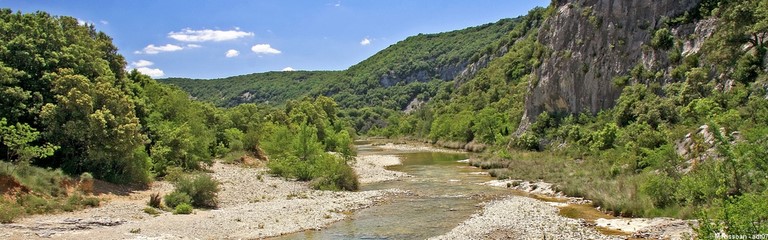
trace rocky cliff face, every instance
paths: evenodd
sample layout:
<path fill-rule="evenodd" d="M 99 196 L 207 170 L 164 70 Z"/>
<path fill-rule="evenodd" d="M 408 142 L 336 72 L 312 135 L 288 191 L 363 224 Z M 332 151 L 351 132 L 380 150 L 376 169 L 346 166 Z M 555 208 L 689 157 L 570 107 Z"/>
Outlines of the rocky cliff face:
<path fill-rule="evenodd" d="M 625 75 L 637 64 L 653 65 L 665 59 L 667 54 L 659 54 L 646 46 L 650 40 L 654 30 L 658 28 L 664 19 L 678 16 L 696 7 L 701 0 L 576 0 L 572 1 L 558 0 L 556 4 L 556 13 L 546 21 L 540 29 L 538 41 L 550 49 L 550 56 L 542 58 L 542 63 L 535 71 L 536 80 L 531 82 L 525 105 L 525 112 L 520 129 L 524 130 L 542 111 L 571 113 L 586 112 L 595 113 L 603 109 L 613 107 L 622 90 L 613 84 L 613 78 Z M 686 27 L 693 32 L 695 25 Z"/>
<path fill-rule="evenodd" d="M 467 60 L 457 63 L 440 66 L 430 69 L 424 69 L 406 73 L 404 74 L 398 74 L 392 71 L 389 72 L 382 75 L 379 79 L 380 84 L 385 87 L 389 87 L 401 82 L 409 83 L 416 82 L 425 82 L 437 78 L 444 80 L 449 80 L 453 79 L 469 65 Z"/>
<path fill-rule="evenodd" d="M 458 85 L 474 77 L 480 70 L 484 68 L 494 59 L 502 56 L 508 52 L 508 45 L 505 45 L 495 51 L 491 54 L 484 54 L 475 61 L 471 62 L 468 60 L 461 61 L 456 63 L 439 66 L 432 69 L 424 70 L 424 69 L 399 75 L 393 72 L 390 72 L 382 75 L 379 79 L 380 84 L 385 87 L 389 87 L 401 82 L 411 83 L 414 82 L 425 82 L 437 78 L 445 81 L 456 80 L 456 84 Z"/>

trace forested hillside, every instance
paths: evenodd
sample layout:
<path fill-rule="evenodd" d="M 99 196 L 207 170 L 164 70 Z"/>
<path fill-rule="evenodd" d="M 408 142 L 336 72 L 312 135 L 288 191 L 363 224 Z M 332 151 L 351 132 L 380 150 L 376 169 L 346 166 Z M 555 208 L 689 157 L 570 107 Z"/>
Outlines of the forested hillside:
<path fill-rule="evenodd" d="M 306 181 L 313 180 L 312 186 L 319 189 L 357 190 L 357 178 L 347 162 L 355 153 L 351 145 L 353 137 L 344 121 L 339 120 L 337 103 L 326 97 L 287 100 L 282 109 L 262 105 L 246 104 L 228 109 L 217 108 L 213 104 L 190 100 L 187 93 L 175 87 L 159 83 L 137 71 L 125 72 L 126 63 L 109 36 L 95 30 L 92 25 L 82 25 L 73 17 L 55 17 L 43 12 L 24 14 L 2 9 L 0 14 L 0 149 L 3 153 L 0 168 L 0 222 L 8 222 L 21 215 L 66 211 L 99 204 L 97 198 L 83 196 L 93 191 L 94 179 L 116 183 L 140 186 L 173 173 L 178 185 L 173 200 L 165 199 L 171 208 L 184 203 L 199 207 L 215 207 L 218 184 L 208 176 L 178 177 L 181 172 L 193 173 L 208 167 L 216 156 L 230 160 L 244 156 L 266 159 L 268 154 L 274 174 Z M 328 151 L 340 153 L 333 156 Z"/>
<path fill-rule="evenodd" d="M 452 32 L 413 36 L 342 72 L 268 72 L 214 80 L 168 79 L 157 82 L 137 72 L 124 72 L 125 63 L 107 36 L 68 17 L 53 17 L 44 13 L 22 14 L 3 9 L 0 33 L 1 149 L 7 152 L 0 177 L 10 177 L 33 188 L 30 171 L 46 171 L 32 166 L 63 168 L 51 178 L 84 173 L 111 182 L 143 183 L 181 169 L 191 171 L 205 167 L 214 156 L 229 157 L 243 153 L 257 156 L 268 155 L 273 174 L 314 182 L 315 188 L 356 190 L 358 181 L 346 163 L 354 153 L 350 145 L 355 134 L 409 139 L 480 152 L 470 164 L 487 169 L 495 177 L 550 181 L 568 195 L 586 197 L 605 210 L 621 216 L 663 216 L 700 219 L 699 237 L 712 239 L 719 232 L 748 235 L 768 232 L 768 21 L 768 0 L 664 0 L 652 3 L 643 0 L 553 1 L 550 7 L 533 9 L 525 16 Z M 50 188 L 35 196 L 51 199 L 60 195 L 60 188 Z M 24 200 L 10 202 L 0 200 L 2 206 L 31 206 Z M 326 152 L 340 152 L 341 158 Z"/>
<path fill-rule="evenodd" d="M 213 103 L 218 106 L 231 107 L 245 103 L 260 103 L 270 105 L 282 105 L 290 100 L 312 95 L 325 88 L 331 83 L 342 80 L 344 76 L 343 72 L 323 71 L 289 71 L 285 72 L 278 72 L 258 73 L 213 80 L 196 80 L 177 78 L 162 79 L 161 82 L 177 86 L 186 91 L 197 100 Z"/>
<path fill-rule="evenodd" d="M 730 234 L 753 234 L 768 232 L 768 167 L 768 138 L 768 113 L 766 37 L 768 33 L 768 0 L 717 1 L 664 1 L 652 4 L 642 1 L 578 1 L 555 1 L 546 9 L 535 9 L 525 16 L 483 27 L 509 25 L 482 49 L 461 50 L 424 60 L 430 53 L 439 52 L 444 40 L 479 34 L 482 27 L 447 33 L 412 37 L 343 72 L 341 81 L 328 83 L 330 90 L 312 92 L 332 96 L 346 108 L 343 112 L 358 132 L 363 134 L 416 139 L 453 147 L 484 152 L 471 163 L 490 170 L 494 177 L 552 181 L 569 195 L 583 196 L 617 215 L 636 216 L 669 216 L 701 219 L 700 236 L 707 238 L 722 230 Z M 471 75 L 441 73 L 453 66 L 474 70 Z M 415 98 L 418 107 L 402 111 Z"/>
<path fill-rule="evenodd" d="M 243 103 L 268 103 L 274 105 L 282 105 L 288 100 L 300 97 L 324 95 L 333 97 L 344 108 L 355 108 L 379 106 L 389 109 L 402 110 L 415 98 L 426 100 L 432 97 L 443 82 L 450 81 L 457 77 L 470 77 L 475 71 L 469 67 L 487 64 L 488 59 L 494 57 L 517 37 L 509 33 L 519 24 L 520 18 L 501 20 L 495 23 L 444 33 L 416 35 L 397 43 L 345 71 L 331 72 L 311 71 L 259 73 L 212 80 L 180 79 L 163 79 L 159 81 L 179 86 L 197 99 L 212 102 L 219 106 L 232 106 Z"/>
<path fill-rule="evenodd" d="M 768 33 L 768 0 L 746 0 L 742 1 L 671 1 L 656 5 L 646 5 L 641 1 L 558 1 L 546 11 L 530 13 L 526 19 L 541 14 L 546 21 L 516 42 L 504 56 L 493 61 L 471 80 L 445 89 L 424 107 L 412 113 L 394 113 L 388 117 L 387 127 L 369 133 L 394 137 L 415 137 L 444 145 L 476 150 L 478 142 L 487 144 L 483 156 L 473 160 L 472 165 L 490 169 L 493 176 L 555 182 L 569 195 L 583 196 L 618 215 L 633 216 L 670 216 L 701 219 L 700 237 L 711 238 L 718 232 L 749 235 L 768 231 L 768 167 L 768 117 L 766 37 Z M 649 20 L 642 24 L 621 14 L 611 15 L 629 9 Z"/>

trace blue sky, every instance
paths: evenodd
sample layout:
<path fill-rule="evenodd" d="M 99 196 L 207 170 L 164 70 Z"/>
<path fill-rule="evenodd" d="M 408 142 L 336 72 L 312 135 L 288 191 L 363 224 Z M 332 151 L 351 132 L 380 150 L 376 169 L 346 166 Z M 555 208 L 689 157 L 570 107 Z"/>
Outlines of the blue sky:
<path fill-rule="evenodd" d="M 120 1 L 112 0 L 80 0 L 76 1 L 50 0 L 0 0 L 0 7 L 24 12 L 45 11 L 55 15 L 73 16 L 112 36 L 115 44 L 132 68 L 136 68 L 154 77 L 216 78 L 260 72 L 290 70 L 343 70 L 369 57 L 392 44 L 419 33 L 435 33 L 461 29 L 525 14 L 534 7 L 547 5 L 550 1 L 477 0 L 473 1 L 460 0 L 429 1 L 423 0 L 340 0 L 268 0 L 256 1 L 234 0 L 208 1 L 172 0 L 151 1 L 141 0 Z"/>

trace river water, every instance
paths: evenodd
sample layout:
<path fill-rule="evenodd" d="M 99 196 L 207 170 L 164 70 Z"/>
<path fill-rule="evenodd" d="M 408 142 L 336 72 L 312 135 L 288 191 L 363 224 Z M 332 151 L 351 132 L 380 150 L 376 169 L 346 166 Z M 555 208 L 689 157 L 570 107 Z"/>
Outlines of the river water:
<path fill-rule="evenodd" d="M 423 239 L 444 234 L 468 218 L 480 208 L 479 203 L 511 194 L 508 190 L 480 185 L 478 183 L 486 182 L 493 179 L 483 171 L 458 161 L 469 158 L 466 154 L 433 152 L 414 152 L 387 150 L 383 151 L 375 147 L 358 146 L 359 155 L 376 154 L 398 155 L 401 159 L 403 164 L 388 169 L 404 172 L 414 176 L 399 180 L 363 185 L 361 190 L 391 189 L 395 188 L 408 191 L 408 194 L 403 194 L 390 198 L 387 202 L 378 204 L 372 207 L 354 212 L 348 218 L 319 231 L 309 230 L 280 237 L 275 239 Z"/>
<path fill-rule="evenodd" d="M 333 224 L 322 230 L 309 230 L 277 237 L 273 239 L 287 240 L 300 239 L 422 239 L 445 234 L 482 208 L 481 203 L 511 195 L 528 195 L 521 192 L 478 184 L 496 179 L 491 177 L 484 171 L 460 161 L 468 158 L 467 154 L 457 153 L 401 151 L 397 150 L 386 150 L 368 145 L 358 145 L 358 155 L 398 155 L 402 161 L 402 165 L 390 167 L 387 169 L 408 173 L 411 177 L 398 180 L 362 185 L 361 190 L 398 189 L 405 190 L 409 194 L 400 194 L 369 208 L 355 211 L 346 219 Z M 572 205 L 568 208 L 576 207 L 575 217 L 586 215 L 598 215 L 602 217 L 610 217 L 588 206 Z"/>

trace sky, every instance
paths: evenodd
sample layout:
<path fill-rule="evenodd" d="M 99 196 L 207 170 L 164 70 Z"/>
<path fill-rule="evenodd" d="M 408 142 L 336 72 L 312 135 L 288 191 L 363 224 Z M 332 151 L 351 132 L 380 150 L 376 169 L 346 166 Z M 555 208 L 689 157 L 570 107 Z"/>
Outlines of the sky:
<path fill-rule="evenodd" d="M 0 0 L 0 7 L 25 12 L 45 11 L 58 16 L 71 16 L 80 20 L 82 24 L 91 24 L 113 38 L 113 42 L 129 64 L 128 69 L 136 69 L 155 78 L 176 77 L 211 79 L 260 72 L 302 70 L 343 70 L 408 37 L 422 33 L 436 33 L 456 30 L 523 15 L 536 6 L 546 6 L 551 1 L 483 0 L 376 0 L 219 0 L 215 1 L 189 0 L 121 0 Z"/>

